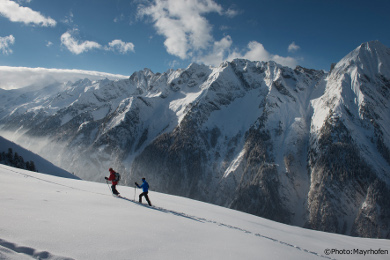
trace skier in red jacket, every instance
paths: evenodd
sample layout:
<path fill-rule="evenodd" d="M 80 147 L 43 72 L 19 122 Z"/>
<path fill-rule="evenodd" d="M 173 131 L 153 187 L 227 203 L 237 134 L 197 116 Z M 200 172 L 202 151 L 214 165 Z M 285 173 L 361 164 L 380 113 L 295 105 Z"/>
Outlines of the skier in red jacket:
<path fill-rule="evenodd" d="M 105 177 L 106 180 L 112 181 L 112 186 L 111 186 L 113 194 L 115 195 L 119 195 L 120 193 L 116 190 L 116 186 L 118 183 L 118 181 L 116 181 L 116 177 L 115 173 L 116 173 L 111 167 L 109 170 L 110 174 L 109 178 Z"/>

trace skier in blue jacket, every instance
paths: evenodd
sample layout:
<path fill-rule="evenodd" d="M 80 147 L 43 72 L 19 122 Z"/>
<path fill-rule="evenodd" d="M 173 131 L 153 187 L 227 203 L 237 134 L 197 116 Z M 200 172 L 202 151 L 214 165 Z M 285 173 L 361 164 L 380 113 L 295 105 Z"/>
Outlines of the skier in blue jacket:
<path fill-rule="evenodd" d="M 139 202 L 142 203 L 142 196 L 144 196 L 147 201 L 149 205 L 149 206 L 153 206 L 152 205 L 150 201 L 148 195 L 149 184 L 146 182 L 145 178 L 142 178 L 143 183 L 140 185 L 139 186 L 137 182 L 135 182 L 135 184 L 138 188 L 142 188 L 143 192 L 139 195 Z"/>

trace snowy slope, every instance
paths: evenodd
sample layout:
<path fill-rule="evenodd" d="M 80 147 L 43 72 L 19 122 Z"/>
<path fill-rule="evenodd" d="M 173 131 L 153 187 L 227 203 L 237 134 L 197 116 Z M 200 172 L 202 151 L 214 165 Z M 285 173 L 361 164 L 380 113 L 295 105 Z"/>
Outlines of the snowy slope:
<path fill-rule="evenodd" d="M 150 207 L 132 202 L 135 188 L 119 186 L 118 189 L 126 199 L 114 198 L 105 184 L 74 180 L 36 173 L 0 165 L 0 231 L 0 259 L 7 259 L 154 259 L 325 259 L 387 259 L 390 248 L 390 240 L 357 238 L 309 230 L 282 224 L 244 213 L 188 199 L 152 192 L 148 195 L 156 206 Z M 347 255 L 341 250 L 355 250 L 363 250 L 359 254 Z M 328 249 L 337 249 L 339 254 L 333 253 L 328 255 L 324 252 Z M 375 256 L 373 252 L 380 252 L 385 254 Z"/>
<path fill-rule="evenodd" d="M 75 179 L 79 179 L 78 177 L 56 166 L 50 162 L 35 154 L 4 138 L 0 136 L 0 152 L 3 152 L 7 153 L 9 148 L 13 149 L 13 153 L 17 153 L 20 157 L 21 155 L 25 161 L 33 161 L 35 165 L 37 170 L 42 173 L 48 174 L 60 177 Z"/>

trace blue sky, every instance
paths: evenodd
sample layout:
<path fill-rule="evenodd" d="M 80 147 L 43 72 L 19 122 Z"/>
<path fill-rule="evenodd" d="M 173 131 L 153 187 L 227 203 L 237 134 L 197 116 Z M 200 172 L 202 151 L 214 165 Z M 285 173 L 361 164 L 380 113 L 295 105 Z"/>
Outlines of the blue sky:
<path fill-rule="evenodd" d="M 144 68 L 149 68 L 154 72 L 164 72 L 171 68 L 185 68 L 192 62 L 217 66 L 223 61 L 238 58 L 263 61 L 274 60 L 284 65 L 292 67 L 299 65 L 309 68 L 328 70 L 332 62 L 336 62 L 362 43 L 373 40 L 378 40 L 390 47 L 390 0 L 372 0 L 368 1 L 354 0 L 239 0 L 97 0 L 0 0 L 0 66 L 89 70 L 116 74 L 129 75 Z"/>

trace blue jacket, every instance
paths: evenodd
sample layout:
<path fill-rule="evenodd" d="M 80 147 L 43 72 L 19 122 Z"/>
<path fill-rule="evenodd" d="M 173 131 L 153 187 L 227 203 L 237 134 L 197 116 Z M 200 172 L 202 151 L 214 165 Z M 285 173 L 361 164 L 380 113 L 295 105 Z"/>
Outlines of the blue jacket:
<path fill-rule="evenodd" d="M 143 182 L 140 186 L 138 185 L 137 184 L 138 188 L 142 188 L 143 190 L 143 192 L 148 192 L 149 186 L 149 184 L 145 181 L 147 180 L 143 180 Z"/>

